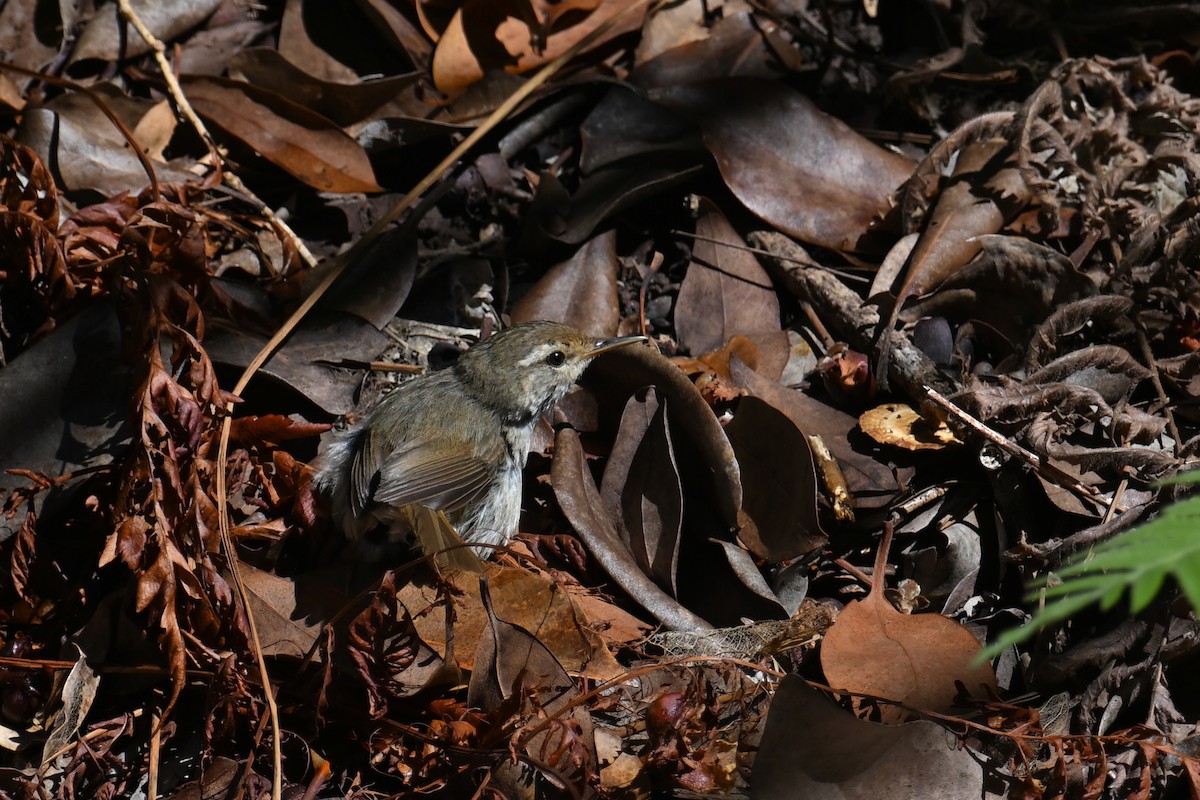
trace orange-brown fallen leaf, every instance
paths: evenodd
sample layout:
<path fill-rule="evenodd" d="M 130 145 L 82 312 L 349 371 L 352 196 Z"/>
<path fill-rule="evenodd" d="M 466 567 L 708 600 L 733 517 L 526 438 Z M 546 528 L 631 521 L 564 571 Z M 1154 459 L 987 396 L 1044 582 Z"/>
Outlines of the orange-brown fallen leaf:
<path fill-rule="evenodd" d="M 957 692 L 955 683 L 960 682 L 972 694 L 980 694 L 983 687 L 995 687 L 995 676 L 989 664 L 973 665 L 972 660 L 982 647 L 973 634 L 961 625 L 940 614 L 905 615 L 896 610 L 884 597 L 884 579 L 892 530 L 888 525 L 880 543 L 873 574 L 871 591 L 865 599 L 848 603 L 826 634 L 821 650 L 821 663 L 828 683 L 835 688 L 889 699 L 913 708 L 936 712 L 950 712 Z M 908 716 L 904 709 L 885 707 L 882 712 L 883 721 L 900 722 Z"/>

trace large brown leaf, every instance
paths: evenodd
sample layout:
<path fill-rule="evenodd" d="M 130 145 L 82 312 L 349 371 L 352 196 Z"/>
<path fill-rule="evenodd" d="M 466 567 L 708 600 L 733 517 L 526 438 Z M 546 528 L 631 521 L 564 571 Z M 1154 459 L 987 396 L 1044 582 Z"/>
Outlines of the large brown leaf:
<path fill-rule="evenodd" d="M 432 64 L 434 81 L 439 91 L 452 96 L 459 94 L 490 70 L 501 69 L 523 72 L 536 68 L 554 59 L 609 19 L 631 5 L 635 0 L 578 0 L 556 6 L 543 0 L 505 0 L 467 0 L 456 13 L 438 41 Z M 592 44 L 593 48 L 640 25 L 641 13 L 634 12 Z M 555 18 L 560 14 L 578 22 L 555 27 Z M 544 47 L 535 47 L 536 41 L 544 36 Z"/>
<path fill-rule="evenodd" d="M 714 155 L 726 184 L 747 208 L 779 229 L 802 240 L 840 250 L 853 250 L 875 220 L 888 210 L 891 195 L 912 172 L 913 165 L 904 158 L 874 145 L 842 122 L 820 111 L 809 99 L 780 84 L 754 79 L 731 79 L 653 91 L 651 98 L 694 119 L 703 131 L 705 143 Z"/>
<path fill-rule="evenodd" d="M 896 726 L 879 724 L 857 718 L 805 683 L 798 675 L 789 675 L 782 681 L 772 701 L 753 772 L 751 797 L 761 800 L 850 800 L 854 798 L 887 798 L 891 800 L 940 800 L 984 796 L 982 768 L 973 752 L 959 746 L 956 735 L 933 722 L 924 720 Z"/>
<path fill-rule="evenodd" d="M 241 77 L 258 87 L 278 93 L 340 125 L 351 125 L 366 119 L 392 114 L 413 113 L 421 103 L 403 101 L 419 78 L 417 73 L 371 80 L 357 80 L 347 83 L 327 80 L 311 75 L 289 60 L 276 49 L 255 46 L 237 53 L 229 60 L 228 67 L 232 75 Z"/>
<path fill-rule="evenodd" d="M 551 476 L 556 498 L 565 515 L 601 566 L 617 584 L 664 626 L 676 630 L 708 630 L 712 625 L 678 603 L 652 581 L 642 570 L 619 535 L 615 524 L 604 505 L 591 477 L 577 432 L 565 427 L 557 434 Z"/>
<path fill-rule="evenodd" d="M 889 699 L 917 709 L 938 712 L 950 712 L 957 693 L 956 682 L 961 682 L 967 691 L 979 695 L 982 686 L 995 687 L 995 677 L 989 664 L 972 664 L 982 645 L 970 631 L 947 617 L 935 613 L 904 614 L 894 608 L 884 595 L 884 581 L 892 530 L 889 525 L 879 546 L 870 592 L 866 599 L 849 602 L 826 633 L 821 650 L 821 664 L 829 684 L 835 688 Z M 881 711 L 885 721 L 901 721 L 908 715 L 902 708 L 886 707 Z"/>
<path fill-rule="evenodd" d="M 318 190 L 339 193 L 380 191 L 371 164 L 361 146 L 331 121 L 275 93 L 244 83 L 222 79 L 203 77 L 185 80 L 186 93 L 198 113 L 304 183 Z"/>
<path fill-rule="evenodd" d="M 709 200 L 701 200 L 701 214 L 696 226 L 698 238 L 693 247 L 693 257 L 680 289 L 675 309 L 675 323 L 680 343 L 694 355 L 717 351 L 736 335 L 743 335 L 755 341 L 759 351 L 761 371 L 774 379 L 780 375 L 789 355 L 787 336 L 781 336 L 779 302 L 768 275 L 721 212 Z"/>
<path fill-rule="evenodd" d="M 738 457 L 744 493 L 743 507 L 747 518 L 738 536 L 757 557 L 776 562 L 793 559 L 821 547 L 828 540 L 818 521 L 816 471 L 807 438 L 785 415 L 757 397 L 747 397 L 739 400 L 733 420 L 725 426 L 725 432 Z"/>
<path fill-rule="evenodd" d="M 667 416 L 666 400 L 660 401 L 653 387 L 646 389 L 644 396 L 635 395 L 627 402 L 616 441 L 600 486 L 601 496 L 611 517 L 618 521 L 628 547 L 641 568 L 673 596 L 677 596 L 676 574 L 683 514 L 683 494 Z"/>
<path fill-rule="evenodd" d="M 616 235 L 613 230 L 595 237 L 579 248 L 571 258 L 551 268 L 514 307 L 511 316 L 514 323 L 545 319 L 559 321 L 596 336 L 609 337 L 616 335 L 620 317 L 617 280 L 619 267 L 616 250 Z"/>

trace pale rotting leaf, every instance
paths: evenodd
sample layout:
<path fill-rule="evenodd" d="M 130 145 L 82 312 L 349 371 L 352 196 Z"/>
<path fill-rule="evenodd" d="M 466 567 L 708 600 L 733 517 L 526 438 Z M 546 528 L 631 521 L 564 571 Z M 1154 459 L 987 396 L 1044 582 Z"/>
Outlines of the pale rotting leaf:
<path fill-rule="evenodd" d="M 19 67 L 36 71 L 40 70 L 53 61 L 61 45 L 61 41 L 45 41 L 44 37 L 38 35 L 38 27 L 44 7 L 35 0 L 19 0 L 15 2 L 7 2 L 0 6 L 0 52 L 5 53 L 5 60 Z M 33 79 L 29 77 L 16 77 L 0 72 L 20 86 L 16 88 L 18 93 Z"/>
<path fill-rule="evenodd" d="M 711 19 L 707 18 L 708 12 L 700 0 L 685 0 L 674 4 L 652 7 L 644 20 L 634 55 L 634 64 L 638 65 L 686 44 L 707 39 L 712 35 Z M 739 1 L 734 3 L 721 3 L 721 16 L 743 10 L 744 6 Z"/>
<path fill-rule="evenodd" d="M 891 195 L 912 172 L 911 162 L 866 140 L 841 121 L 822 113 L 810 100 L 779 83 L 748 79 L 730 79 L 652 91 L 651 99 L 694 119 L 703 131 L 705 144 L 713 153 L 726 183 L 744 205 L 764 220 L 798 239 L 838 250 L 853 250 L 875 221 L 888 210 Z"/>
<path fill-rule="evenodd" d="M 333 618 L 350 599 L 331 587 L 314 582 L 305 589 L 294 579 L 284 578 L 242 562 L 238 567 L 241 578 L 246 586 L 264 654 L 271 656 L 282 655 L 303 658 L 317 640 L 322 628 L 321 620 Z M 301 596 L 306 609 L 301 611 Z M 314 621 L 305 621 L 309 614 Z M 313 592 L 325 595 L 319 598 Z"/>
<path fill-rule="evenodd" d="M 85 653 L 80 649 L 78 658 L 59 686 L 57 694 L 60 704 L 49 726 L 50 732 L 43 747 L 42 766 L 43 770 L 63 755 L 68 749 L 79 732 L 94 701 L 100 682 L 100 677 L 89 664 Z"/>

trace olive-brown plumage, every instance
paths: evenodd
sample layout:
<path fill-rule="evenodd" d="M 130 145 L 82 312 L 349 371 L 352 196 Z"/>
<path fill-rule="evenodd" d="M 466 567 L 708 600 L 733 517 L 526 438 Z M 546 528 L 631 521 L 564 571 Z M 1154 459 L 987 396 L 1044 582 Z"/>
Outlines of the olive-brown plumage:
<path fill-rule="evenodd" d="M 360 426 L 341 437 L 320 460 L 315 485 L 330 497 L 332 513 L 352 540 L 375 528 L 385 526 L 392 541 L 412 536 L 413 508 L 441 511 L 465 541 L 485 545 L 506 545 L 518 526 L 521 501 L 521 475 L 536 421 L 562 398 L 597 354 L 646 339 L 634 336 L 602 341 L 555 322 L 532 322 L 501 331 L 464 352 L 454 366 L 430 376 L 406 382 L 385 397 Z M 426 550 L 437 549 L 445 542 L 421 541 Z M 493 547 L 476 547 L 481 557 L 491 555 Z"/>

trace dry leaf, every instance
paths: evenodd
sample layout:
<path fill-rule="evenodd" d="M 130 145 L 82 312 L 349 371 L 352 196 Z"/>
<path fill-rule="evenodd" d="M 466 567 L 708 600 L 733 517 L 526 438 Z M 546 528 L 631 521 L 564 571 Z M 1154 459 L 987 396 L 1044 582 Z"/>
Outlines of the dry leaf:
<path fill-rule="evenodd" d="M 955 683 L 960 681 L 969 693 L 982 697 L 984 687 L 996 687 L 995 677 L 989 664 L 974 665 L 972 661 L 981 648 L 979 641 L 965 627 L 942 615 L 933 613 L 906 615 L 899 612 L 887 600 L 883 589 L 892 530 L 889 524 L 879 546 L 870 592 L 865 599 L 849 602 L 826 633 L 821 649 L 821 662 L 828 684 L 836 689 L 886 698 L 916 709 L 944 713 L 952 710 L 957 691 Z M 902 708 L 886 706 L 880 711 L 884 720 L 898 722 L 908 717 Z"/>
<path fill-rule="evenodd" d="M 932 425 L 908 405 L 900 403 L 888 403 L 864 412 L 859 418 L 859 425 L 863 432 L 881 444 L 889 444 L 908 450 L 940 450 L 950 445 L 962 443 L 942 420 Z"/>
<path fill-rule="evenodd" d="M 514 307 L 511 315 L 513 323 L 547 319 L 562 322 L 599 337 L 616 336 L 620 317 L 617 279 L 619 265 L 617 256 L 615 231 L 609 231 L 589 240 L 568 260 L 552 267 Z"/>
<path fill-rule="evenodd" d="M 772 225 L 801 240 L 840 250 L 853 250 L 875 220 L 889 209 L 891 195 L 912 172 L 912 163 L 866 140 L 844 123 L 820 111 L 810 100 L 779 83 L 748 79 L 729 79 L 650 92 L 652 99 L 693 118 L 702 129 L 706 146 L 713 152 L 725 182 L 746 207 Z"/>
<path fill-rule="evenodd" d="M 331 121 L 279 95 L 249 84 L 224 79 L 203 77 L 184 80 L 187 96 L 200 115 L 261 154 L 270 161 L 313 188 L 334 193 L 369 192 L 379 191 L 372 166 L 361 146 Z"/>

